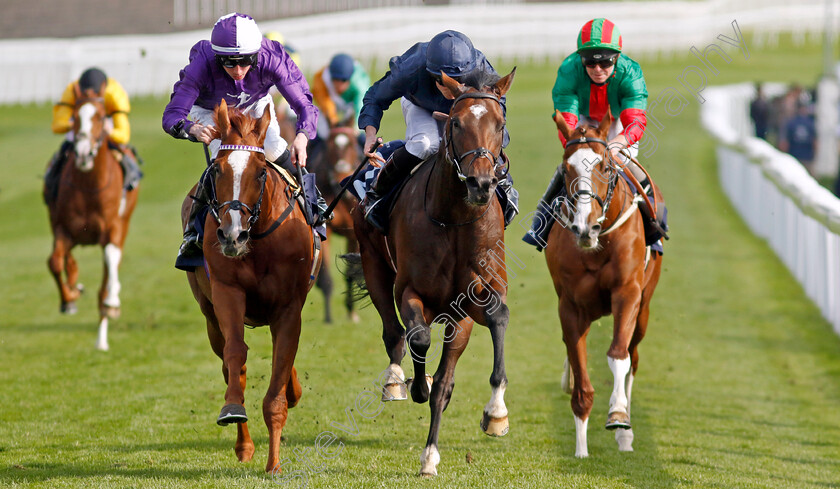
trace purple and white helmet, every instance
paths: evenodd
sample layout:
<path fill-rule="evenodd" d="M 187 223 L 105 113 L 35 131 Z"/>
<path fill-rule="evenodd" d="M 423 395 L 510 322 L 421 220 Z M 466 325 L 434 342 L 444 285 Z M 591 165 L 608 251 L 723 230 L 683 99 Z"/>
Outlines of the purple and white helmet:
<path fill-rule="evenodd" d="M 211 40 L 212 49 L 215 54 L 225 56 L 237 56 L 253 54 L 259 51 L 263 37 L 254 19 L 248 15 L 237 13 L 233 13 L 220 17 L 212 29 Z"/>

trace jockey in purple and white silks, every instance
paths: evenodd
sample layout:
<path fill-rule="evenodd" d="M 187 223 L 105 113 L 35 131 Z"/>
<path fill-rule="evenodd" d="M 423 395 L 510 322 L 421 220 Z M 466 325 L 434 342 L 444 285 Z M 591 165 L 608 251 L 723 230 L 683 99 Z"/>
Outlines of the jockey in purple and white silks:
<path fill-rule="evenodd" d="M 247 15 L 233 13 L 221 17 L 213 27 L 210 40 L 199 41 L 191 49 L 189 63 L 180 73 L 180 80 L 175 83 L 170 101 L 163 112 L 162 128 L 173 137 L 201 141 L 209 146 L 211 157 L 215 158 L 221 142 L 213 121 L 214 109 L 223 99 L 229 104 L 256 118 L 260 118 L 267 109 L 272 115 L 264 143 L 266 160 L 277 163 L 294 173 L 292 163 L 304 168 L 307 157 L 306 147 L 308 140 L 315 137 L 318 114 L 306 79 L 280 43 L 263 37 L 254 19 Z M 268 91 L 275 86 L 297 115 L 297 134 L 288 152 L 286 141 L 281 138 L 272 98 Z M 194 218 L 202 206 L 194 202 L 179 256 L 201 253 L 201 245 L 197 232 L 193 227 Z M 202 176 L 197 193 L 205 191 Z M 320 211 L 327 207 L 319 204 Z"/>

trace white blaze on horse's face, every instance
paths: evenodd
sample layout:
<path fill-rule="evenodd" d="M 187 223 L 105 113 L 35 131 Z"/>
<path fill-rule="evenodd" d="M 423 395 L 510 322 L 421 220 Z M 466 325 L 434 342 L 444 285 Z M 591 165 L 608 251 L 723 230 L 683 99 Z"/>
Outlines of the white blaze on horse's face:
<path fill-rule="evenodd" d="M 75 136 L 76 167 L 80 170 L 86 172 L 92 170 L 95 156 L 98 149 L 94 147 L 92 135 L 93 125 L 93 117 L 96 113 L 96 109 L 92 103 L 86 103 L 79 108 L 78 115 L 80 127 Z"/>
<path fill-rule="evenodd" d="M 336 136 L 334 141 L 338 149 L 342 150 L 346 148 L 350 141 L 350 139 L 348 135 L 341 133 Z"/>
<path fill-rule="evenodd" d="M 488 112 L 486 108 L 483 105 L 477 104 L 470 106 L 470 112 L 477 118 L 475 119 L 480 119 L 482 116 Z"/>
<path fill-rule="evenodd" d="M 235 150 L 229 155 L 227 161 L 233 172 L 233 195 L 231 200 L 235 201 L 239 200 L 241 189 L 242 176 L 247 166 L 250 159 L 250 151 Z M 243 229 L 241 220 L 240 211 L 236 210 L 228 210 L 231 217 L 231 227 L 228 232 L 229 236 L 238 236 Z"/>
<path fill-rule="evenodd" d="M 588 195 L 580 195 L 575 200 L 575 194 L 579 191 L 596 191 L 593 180 L 593 169 L 602 161 L 602 156 L 588 148 L 583 148 L 572 154 L 568 160 L 569 165 L 575 170 L 577 177 L 571 186 L 571 196 L 576 206 L 572 224 L 573 231 L 577 230 L 576 234 L 580 233 L 578 238 L 589 247 L 593 247 L 597 245 L 598 232 L 594 232 L 588 221 L 592 210 L 592 197 Z"/>

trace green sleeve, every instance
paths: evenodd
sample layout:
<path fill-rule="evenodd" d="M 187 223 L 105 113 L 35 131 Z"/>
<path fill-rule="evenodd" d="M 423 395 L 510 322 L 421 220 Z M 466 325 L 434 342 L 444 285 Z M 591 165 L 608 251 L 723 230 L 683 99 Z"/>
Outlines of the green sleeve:
<path fill-rule="evenodd" d="M 579 117 L 580 109 L 580 104 L 577 87 L 579 77 L 575 69 L 575 65 L 574 61 L 578 58 L 575 53 L 565 59 L 558 69 L 557 76 L 552 92 L 553 103 L 556 110 L 573 114 Z"/>
<path fill-rule="evenodd" d="M 371 85 L 370 78 L 365 69 L 357 61 L 353 73 L 350 79 L 350 86 L 344 96 L 345 100 L 353 105 L 355 112 L 355 121 L 357 124 L 362 109 L 364 96 Z"/>
<path fill-rule="evenodd" d="M 641 67 L 634 61 L 628 59 L 629 62 L 624 69 L 625 72 L 621 79 L 619 86 L 619 100 L 620 108 L 619 113 L 627 109 L 633 109 L 646 110 L 648 95 L 646 85 Z"/>

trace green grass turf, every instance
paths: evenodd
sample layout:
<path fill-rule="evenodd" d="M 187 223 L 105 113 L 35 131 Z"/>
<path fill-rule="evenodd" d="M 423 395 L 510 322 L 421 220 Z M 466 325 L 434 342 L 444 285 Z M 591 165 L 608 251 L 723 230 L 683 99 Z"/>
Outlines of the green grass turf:
<path fill-rule="evenodd" d="M 635 453 L 618 453 L 612 434 L 603 429 L 612 378 L 605 361 L 612 321 L 595 322 L 590 335 L 590 372 L 597 393 L 589 433 L 589 459 L 574 458 L 574 426 L 568 398 L 558 385 L 565 351 L 556 314 L 556 300 L 542 256 L 520 242 L 521 230 L 515 222 L 506 233 L 510 251 L 525 263 L 524 269 L 511 265 L 510 320 L 506 344 L 511 432 L 500 440 L 484 436 L 477 425 L 490 393 L 488 382 L 492 361 L 489 334 L 479 326 L 456 371 L 456 388 L 441 429 L 439 476 L 431 481 L 416 477 L 429 423 L 428 405 L 390 403 L 372 420 L 357 416 L 358 436 L 342 435 L 343 451 L 310 476 L 309 487 L 826 488 L 840 485 L 840 341 L 767 246 L 749 233 L 718 188 L 712 140 L 698 126 L 698 103 L 692 100 L 678 116 L 659 115 L 665 129 L 653 129 L 659 149 L 645 160 L 665 193 L 671 215 L 672 240 L 667 243 L 663 275 L 653 305 L 633 397 Z M 75 317 L 60 316 L 56 289 L 45 264 L 52 243 L 40 191 L 44 164 L 61 140 L 49 133 L 50 106 L 3 107 L 0 113 L 0 327 L 0 487 L 278 487 L 264 472 L 268 435 L 261 419 L 261 400 L 267 386 L 270 347 L 268 329 L 249 330 L 249 384 L 245 398 L 257 451 L 251 464 L 238 464 L 232 450 L 236 431 L 214 425 L 225 392 L 219 362 L 209 348 L 203 321 L 182 273 L 171 267 L 180 238 L 179 205 L 203 167 L 201 147 L 167 137 L 159 128 L 164 97 L 133 99 L 133 140 L 146 161 L 146 173 L 121 267 L 123 318 L 112 322 L 109 353 L 95 352 L 95 292 L 101 275 L 101 251 L 93 248 L 77 249 L 82 281 L 88 288 Z M 281 459 L 314 448 L 317 434 L 347 420 L 345 411 L 387 365 L 378 317 L 372 306 L 361 310 L 363 321 L 357 325 L 344 321 L 339 294 L 334 299 L 337 323 L 322 325 L 322 299 L 315 289 L 309 296 L 296 364 L 305 390 L 300 404 L 290 412 Z M 510 154 L 524 214 L 533 208 L 561 154 L 550 118 L 554 65 L 520 64 L 509 100 Z M 778 46 L 752 49 L 749 61 L 732 51 L 733 61 L 708 83 L 768 80 L 813 82 L 821 59 L 818 45 L 794 45 L 784 37 Z M 669 86 L 686 95 L 676 79 L 686 67 L 699 61 L 686 56 L 642 60 L 652 99 Z M 387 113 L 385 136 L 399 137 L 403 128 L 397 106 Z M 698 48 L 713 41 L 697 37 Z M 304 471 L 300 461 L 289 467 Z"/>

